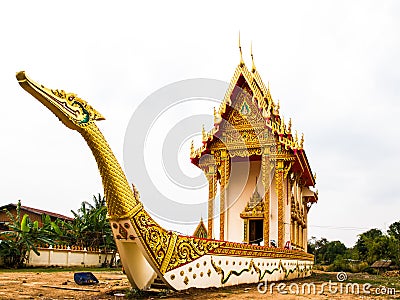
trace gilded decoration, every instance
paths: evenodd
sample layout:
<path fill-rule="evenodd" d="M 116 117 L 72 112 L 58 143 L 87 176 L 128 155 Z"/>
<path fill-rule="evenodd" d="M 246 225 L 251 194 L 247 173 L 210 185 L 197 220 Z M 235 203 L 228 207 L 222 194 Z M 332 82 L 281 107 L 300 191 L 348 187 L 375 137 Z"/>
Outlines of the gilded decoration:
<path fill-rule="evenodd" d="M 246 257 L 272 258 L 304 260 L 313 261 L 314 257 L 313 255 L 305 252 L 289 250 L 287 249 L 253 245 L 243 243 L 225 242 L 218 247 L 214 249 L 212 252 L 213 255 L 222 255 Z"/>
<path fill-rule="evenodd" d="M 270 166 L 269 159 L 266 154 L 265 156 L 265 152 L 264 150 L 264 155 L 262 155 L 262 163 L 261 167 L 262 171 L 262 181 L 265 193 L 264 194 L 264 243 L 269 246 L 269 230 L 270 198 Z"/>
<path fill-rule="evenodd" d="M 132 220 L 138 230 L 139 236 L 146 248 L 147 253 L 151 256 L 153 261 L 160 270 L 161 273 L 164 273 L 175 268 L 192 261 L 204 255 L 218 247 L 223 242 L 210 240 L 201 239 L 193 237 L 179 236 L 175 233 L 162 228 L 143 210 L 135 215 Z"/>
<path fill-rule="evenodd" d="M 240 215 L 241 218 L 263 218 L 264 216 L 264 203 L 262 198 L 258 191 L 257 186 L 256 186 L 255 190 L 244 210 Z"/>
<path fill-rule="evenodd" d="M 278 161 L 277 164 L 277 168 L 275 171 L 275 182 L 277 198 L 278 206 L 278 247 L 283 247 L 284 245 L 284 197 L 283 180 L 284 172 L 283 165 L 284 167 L 283 161 Z"/>
<path fill-rule="evenodd" d="M 219 241 L 200 239 L 192 237 L 180 236 L 176 243 L 171 259 L 166 269 L 166 273 L 167 272 L 178 267 L 194 260 L 210 252 L 212 252 L 224 242 Z"/>
<path fill-rule="evenodd" d="M 244 64 L 239 64 L 235 71 L 219 109 L 214 111 L 214 126 L 209 133 L 205 133 L 203 141 L 212 141 L 215 134 L 219 131 L 223 132 L 231 129 L 226 124 L 236 130 L 249 129 L 256 130 L 258 129 L 270 131 L 273 136 L 275 136 L 278 142 L 283 145 L 286 150 L 290 149 L 296 152 L 303 149 L 304 139 L 304 134 L 299 140 L 297 133 L 292 136 L 292 123 L 291 118 L 287 126 L 279 114 L 279 101 L 275 105 L 270 92 L 270 88 L 265 86 L 257 70 L 250 72 Z M 201 157 L 202 153 L 207 150 L 207 145 L 204 145 L 198 149 L 191 151 L 191 158 Z M 241 76 L 246 80 L 241 90 L 235 94 L 234 91 L 238 89 L 237 84 Z M 233 108 L 228 116 L 223 115 L 227 112 L 228 105 Z M 228 122 L 223 122 L 224 117 Z"/>
<path fill-rule="evenodd" d="M 244 237 L 243 242 L 248 242 L 248 219 L 244 219 L 243 236 Z"/>
<path fill-rule="evenodd" d="M 208 231 L 207 229 L 208 234 L 207 237 L 211 239 L 213 236 L 213 223 L 214 205 L 217 188 L 217 177 L 216 166 L 210 163 L 205 167 L 203 168 L 203 172 L 204 170 L 208 181 L 209 190 L 208 197 L 208 217 L 207 221 Z"/>
<path fill-rule="evenodd" d="M 194 237 L 202 238 L 206 238 L 208 237 L 207 230 L 204 224 L 203 219 L 201 219 L 193 234 Z"/>
<path fill-rule="evenodd" d="M 304 227 L 306 226 L 306 222 L 305 215 L 306 217 L 305 211 L 303 206 L 300 207 L 298 202 L 293 199 L 295 198 L 292 198 L 291 203 L 291 218 L 299 224 Z"/>
<path fill-rule="evenodd" d="M 245 100 L 242 105 L 240 110 L 240 114 L 244 117 L 246 117 L 251 114 L 251 110 L 248 104 L 247 105 L 247 101 Z"/>
<path fill-rule="evenodd" d="M 226 191 L 228 183 L 229 177 L 230 167 L 229 160 L 230 160 L 228 155 L 225 151 L 221 151 L 221 163 L 219 168 L 220 178 L 220 188 L 221 186 L 220 193 L 220 235 L 219 239 L 224 241 L 225 225 L 225 210 L 226 196 L 227 192 Z"/>
<path fill-rule="evenodd" d="M 255 190 L 252 195 L 244 210 L 240 215 L 240 217 L 244 219 L 244 230 L 243 234 L 244 238 L 244 242 L 248 242 L 248 225 L 249 219 L 264 219 L 264 210 L 265 210 L 262 196 L 259 193 L 256 184 Z M 265 223 L 266 224 L 269 224 L 264 222 L 264 231 L 266 227 Z"/>

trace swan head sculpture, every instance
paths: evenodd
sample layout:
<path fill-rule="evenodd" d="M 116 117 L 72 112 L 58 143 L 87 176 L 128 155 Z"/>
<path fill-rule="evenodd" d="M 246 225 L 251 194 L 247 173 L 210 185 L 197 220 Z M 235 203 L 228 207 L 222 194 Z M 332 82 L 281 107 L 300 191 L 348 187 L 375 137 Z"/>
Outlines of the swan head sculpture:
<path fill-rule="evenodd" d="M 58 117 L 61 122 L 66 126 L 74 130 L 85 127 L 96 121 L 105 119 L 102 115 L 84 100 L 80 98 L 75 94 L 66 92 L 62 90 L 55 90 L 49 89 L 29 78 L 24 71 L 20 71 L 15 75 L 20 85 L 28 92 L 38 100 Z"/>

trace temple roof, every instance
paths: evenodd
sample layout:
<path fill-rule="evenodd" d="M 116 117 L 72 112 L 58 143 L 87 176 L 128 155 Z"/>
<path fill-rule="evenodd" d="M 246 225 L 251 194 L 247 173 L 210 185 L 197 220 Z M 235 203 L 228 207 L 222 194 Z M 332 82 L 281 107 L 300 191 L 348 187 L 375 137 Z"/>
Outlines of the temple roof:
<path fill-rule="evenodd" d="M 261 114 L 263 121 L 263 127 L 268 129 L 275 138 L 277 144 L 281 145 L 283 149 L 291 152 L 295 157 L 295 162 L 293 168 L 301 174 L 307 186 L 315 186 L 315 179 L 313 175 L 305 152 L 303 148 L 304 142 L 304 133 L 299 140 L 298 133 L 292 134 L 292 125 L 291 118 L 286 125 L 284 119 L 279 113 L 280 106 L 279 102 L 274 101 L 271 94 L 269 84 L 266 86 L 263 82 L 256 68 L 252 56 L 252 69 L 250 72 L 241 58 L 239 65 L 237 66 L 224 97 L 219 108 L 214 110 L 214 127 L 207 133 L 203 126 L 202 135 L 203 146 L 195 150 L 193 143 L 191 147 L 191 159 L 192 163 L 198 166 L 200 157 L 204 154 L 209 153 L 209 147 L 215 138 L 218 138 L 221 134 L 223 121 L 227 120 L 227 116 L 232 110 L 232 98 L 236 88 L 240 88 L 244 86 L 249 89 L 249 93 L 251 96 L 251 102 L 255 104 Z M 245 107 L 248 103 L 244 102 L 244 106 L 241 107 L 244 113 L 249 112 L 249 107 Z"/>

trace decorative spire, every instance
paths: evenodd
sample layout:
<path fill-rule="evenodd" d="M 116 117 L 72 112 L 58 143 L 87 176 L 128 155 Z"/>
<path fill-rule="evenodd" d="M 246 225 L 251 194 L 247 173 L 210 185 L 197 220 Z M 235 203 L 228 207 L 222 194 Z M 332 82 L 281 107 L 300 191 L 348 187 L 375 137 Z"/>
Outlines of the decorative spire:
<path fill-rule="evenodd" d="M 274 104 L 273 112 L 275 115 L 279 115 L 280 104 L 280 100 L 278 98 L 278 101 L 276 105 Z"/>
<path fill-rule="evenodd" d="M 291 134 L 292 120 L 290 117 L 287 129 L 287 133 L 290 134 Z"/>
<path fill-rule="evenodd" d="M 254 73 L 256 71 L 256 67 L 255 67 L 253 54 L 252 47 L 252 41 L 251 43 L 251 50 L 250 48 L 251 52 L 252 66 L 252 70 L 250 70 Z"/>
<path fill-rule="evenodd" d="M 255 189 L 250 199 L 250 200 L 247 205 L 249 208 L 253 208 L 258 204 L 261 202 L 262 198 L 258 191 L 257 181 L 258 179 L 256 176 Z"/>
<path fill-rule="evenodd" d="M 194 157 L 194 151 L 195 153 L 194 146 L 194 142 L 192 139 L 190 149 L 190 157 Z"/>
<path fill-rule="evenodd" d="M 241 43 L 240 38 L 240 30 L 239 32 L 239 43 L 240 59 L 240 64 L 239 64 L 241 67 L 244 66 L 244 61 L 242 55 Z"/>
<path fill-rule="evenodd" d="M 283 115 L 280 123 L 280 132 L 281 134 L 285 134 L 285 125 L 284 118 Z"/>
<path fill-rule="evenodd" d="M 219 114 L 214 106 L 214 125 L 219 124 L 221 121 L 222 120 L 221 117 L 220 112 Z"/>
<path fill-rule="evenodd" d="M 302 133 L 302 136 L 300 142 L 300 146 L 303 150 L 304 138 L 304 133 Z"/>
<path fill-rule="evenodd" d="M 140 199 L 140 194 L 138 190 L 134 184 L 132 182 L 133 194 L 134 192 L 134 197 L 138 202 Z"/>
<path fill-rule="evenodd" d="M 207 136 L 204 125 L 203 123 L 202 128 L 202 141 L 205 142 L 207 141 Z"/>
<path fill-rule="evenodd" d="M 268 80 L 267 89 L 266 96 L 268 100 L 268 105 L 270 109 L 271 105 L 273 105 L 273 101 L 270 91 L 270 84 Z"/>

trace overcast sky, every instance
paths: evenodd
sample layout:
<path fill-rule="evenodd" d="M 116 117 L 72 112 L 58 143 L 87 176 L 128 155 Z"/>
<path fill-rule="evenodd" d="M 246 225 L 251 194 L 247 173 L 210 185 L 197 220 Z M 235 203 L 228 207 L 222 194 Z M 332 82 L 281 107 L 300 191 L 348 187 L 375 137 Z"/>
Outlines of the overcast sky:
<path fill-rule="evenodd" d="M 122 164 L 124 137 L 128 123 L 135 110 L 146 97 L 161 87 L 179 80 L 199 77 L 230 81 L 239 60 L 237 42 L 239 29 L 241 33 L 244 59 L 250 65 L 250 44 L 252 40 L 256 66 L 266 84 L 269 80 L 273 99 L 280 99 L 282 115 L 293 120 L 293 128 L 305 133 L 305 148 L 312 170 L 316 172 L 319 201 L 309 212 L 309 235 L 342 241 L 351 246 L 359 234 L 371 228 L 385 229 L 393 222 L 400 220 L 400 204 L 398 191 L 400 160 L 400 142 L 398 128 L 400 81 L 400 3 L 393 1 L 203 1 L 198 5 L 175 1 L 146 2 L 120 1 L 66 1 L 62 4 L 54 1 L 8 1 L 0 5 L 0 79 L 1 91 L 0 204 L 15 203 L 19 198 L 24 205 L 69 215 L 85 200 L 102 191 L 101 182 L 93 156 L 80 136 L 63 125 L 37 101 L 20 88 L 15 78 L 16 71 L 24 70 L 34 79 L 47 86 L 77 93 L 105 116 L 107 120 L 98 123 L 118 158 Z M 190 164 L 188 158 L 179 165 Z"/>

